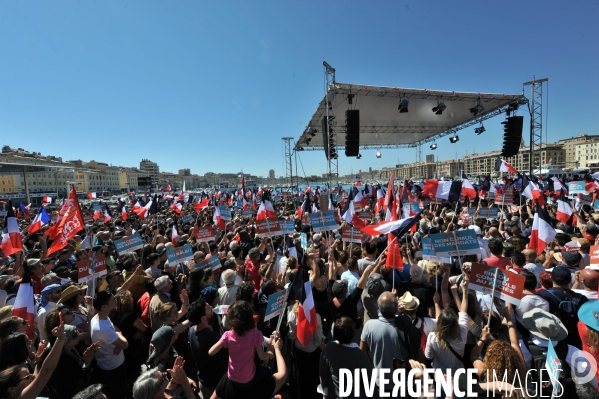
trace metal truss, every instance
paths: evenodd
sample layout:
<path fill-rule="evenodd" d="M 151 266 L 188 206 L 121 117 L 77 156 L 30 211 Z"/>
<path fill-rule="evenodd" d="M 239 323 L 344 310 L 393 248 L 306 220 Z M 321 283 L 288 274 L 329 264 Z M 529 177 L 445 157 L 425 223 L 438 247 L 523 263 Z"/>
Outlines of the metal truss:
<path fill-rule="evenodd" d="M 293 170 L 292 157 L 293 153 L 292 149 L 291 144 L 292 137 L 285 137 L 281 138 L 285 141 L 285 154 L 286 172 L 285 176 L 288 181 L 290 187 L 294 186 L 293 185 Z"/>
<path fill-rule="evenodd" d="M 548 82 L 547 78 L 536 80 L 533 75 L 533 80 L 523 84 L 523 86 L 531 86 L 531 106 L 529 110 L 530 112 L 530 135 L 529 174 L 532 175 L 534 170 L 542 168 L 541 161 L 542 131 L 542 113 L 543 103 L 542 88 L 544 82 Z"/>
<path fill-rule="evenodd" d="M 509 103 L 477 118 L 457 126 L 431 136 L 416 142 L 404 144 L 382 144 L 362 145 L 359 149 L 386 149 L 409 148 L 417 148 L 427 143 L 436 141 L 440 138 L 457 133 L 459 131 L 468 128 L 472 126 L 479 125 L 486 120 L 505 113 L 510 107 Z M 426 133 L 427 127 L 407 127 L 379 126 L 368 126 L 364 127 L 360 126 L 360 134 L 385 133 L 393 134 Z M 322 150 L 322 146 L 312 146 L 298 141 L 295 146 L 296 151 L 311 151 Z M 527 104 L 529 100 L 525 99 L 518 99 L 513 102 L 519 106 Z M 345 146 L 337 146 L 339 153 Z"/>
<path fill-rule="evenodd" d="M 335 112 L 336 107 L 335 101 L 337 90 L 337 86 L 335 83 L 335 69 L 329 65 L 326 61 L 322 61 L 325 69 L 325 114 L 327 123 L 326 124 L 328 139 L 328 148 L 325 148 L 326 155 L 328 162 L 328 184 L 331 189 L 333 180 L 338 180 L 338 155 L 339 147 L 337 147 L 336 138 L 336 133 L 333 127 L 333 123 L 336 117 Z"/>

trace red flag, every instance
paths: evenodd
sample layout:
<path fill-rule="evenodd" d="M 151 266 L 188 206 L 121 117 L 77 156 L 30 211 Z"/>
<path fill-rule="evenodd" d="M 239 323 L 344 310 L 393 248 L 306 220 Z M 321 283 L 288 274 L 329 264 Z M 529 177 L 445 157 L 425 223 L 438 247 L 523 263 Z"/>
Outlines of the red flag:
<path fill-rule="evenodd" d="M 64 215 L 58 224 L 56 230 L 56 234 L 52 244 L 48 250 L 48 255 L 58 251 L 67 246 L 69 240 L 71 240 L 79 231 L 83 230 L 84 224 L 83 216 L 79 204 L 76 192 L 73 185 L 68 198 L 63 206 L 65 208 Z"/>
<path fill-rule="evenodd" d="M 215 209 L 213 217 L 214 224 L 220 229 L 224 231 L 226 227 L 226 223 L 224 219 L 222 219 L 219 206 L 215 206 Z"/>
<path fill-rule="evenodd" d="M 277 218 L 275 211 L 270 201 L 266 200 L 264 200 L 261 204 L 258 210 L 257 217 L 256 215 L 256 220 L 261 220 L 266 218 L 270 218 L 275 219 Z"/>
<path fill-rule="evenodd" d="M 123 204 L 121 208 L 121 216 L 122 220 L 127 220 L 127 211 L 125 205 Z"/>
<path fill-rule="evenodd" d="M 9 201 L 7 214 L 5 220 L 5 225 L 2 231 L 2 238 L 0 244 L 0 248 L 5 256 L 10 256 L 17 252 L 22 251 L 23 247 L 20 230 L 12 206 L 11 201 Z"/>

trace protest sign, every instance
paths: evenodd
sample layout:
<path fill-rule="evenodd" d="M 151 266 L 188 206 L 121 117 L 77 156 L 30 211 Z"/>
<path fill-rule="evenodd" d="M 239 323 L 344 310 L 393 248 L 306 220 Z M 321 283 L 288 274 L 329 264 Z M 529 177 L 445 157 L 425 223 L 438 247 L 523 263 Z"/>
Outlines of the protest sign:
<path fill-rule="evenodd" d="M 595 200 L 593 203 L 593 207 L 594 211 L 599 212 L 599 200 Z"/>
<path fill-rule="evenodd" d="M 478 209 L 479 212 L 478 217 L 485 218 L 497 218 L 499 209 L 495 207 L 491 207 L 493 208 L 482 208 Z M 471 216 L 475 216 L 477 209 L 475 208 L 468 208 L 468 214 Z"/>
<path fill-rule="evenodd" d="M 372 219 L 374 215 L 373 216 L 373 212 L 369 211 L 364 211 L 357 213 L 358 218 L 364 221 L 370 222 Z"/>
<path fill-rule="evenodd" d="M 571 198 L 577 197 L 579 193 L 580 194 L 586 195 L 590 194 L 586 191 L 585 186 L 585 181 L 573 181 L 568 183 L 568 193 Z"/>
<path fill-rule="evenodd" d="M 266 219 L 256 220 L 256 236 L 261 237 L 270 237 L 280 235 L 282 234 L 278 218 L 276 219 L 264 218 Z"/>
<path fill-rule="evenodd" d="M 518 274 L 491 267 L 478 263 L 472 263 L 470 278 L 469 289 L 481 292 L 484 294 L 490 294 L 493 290 L 493 283 L 495 280 L 495 274 L 497 274 L 494 296 L 518 306 L 523 296 L 525 277 Z"/>
<path fill-rule="evenodd" d="M 227 221 L 231 220 L 231 212 L 229 208 L 225 205 L 219 205 L 220 215 L 223 220 Z"/>
<path fill-rule="evenodd" d="M 184 246 L 171 249 L 166 252 L 169 264 L 171 267 L 183 262 L 190 262 L 193 258 L 193 250 L 191 244 L 185 244 Z"/>
<path fill-rule="evenodd" d="M 78 284 L 85 283 L 95 277 L 100 277 L 107 274 L 107 267 L 104 254 L 100 254 L 96 255 L 96 253 L 90 250 L 88 253 L 88 259 L 84 259 L 77 261 L 78 275 Z"/>
<path fill-rule="evenodd" d="M 368 235 L 363 233 L 358 229 L 348 226 L 342 227 L 342 241 L 346 242 L 362 244 Z"/>
<path fill-rule="evenodd" d="M 429 199 L 429 204 L 441 204 L 447 200 L 440 198 L 433 197 Z"/>
<path fill-rule="evenodd" d="M 428 260 L 436 262 L 447 263 L 451 263 L 451 257 L 444 257 L 436 256 L 433 250 L 432 243 L 432 238 L 422 238 L 422 257 L 424 260 Z"/>
<path fill-rule="evenodd" d="M 504 187 L 503 192 L 502 194 L 497 193 L 494 200 L 495 204 L 498 205 L 511 206 L 513 203 L 513 188 L 511 187 Z"/>
<path fill-rule="evenodd" d="M 300 233 L 301 248 L 302 247 L 305 251 L 308 247 L 308 243 L 307 234 L 305 233 Z"/>
<path fill-rule="evenodd" d="M 402 205 L 404 209 L 408 209 L 410 213 L 416 213 L 420 212 L 420 204 L 417 202 L 411 202 L 407 203 L 403 203 Z"/>
<path fill-rule="evenodd" d="M 281 233 L 282 234 L 293 234 L 295 231 L 295 224 L 293 220 L 283 220 L 279 222 Z"/>
<path fill-rule="evenodd" d="M 581 204 L 585 205 L 589 205 L 589 206 L 593 204 L 593 199 L 591 194 L 586 195 L 582 194 L 578 194 L 578 200 Z"/>
<path fill-rule="evenodd" d="M 318 212 L 310 215 L 312 226 L 313 231 L 317 233 L 320 232 L 334 230 L 340 228 L 336 221 L 335 212 L 331 210 L 331 211 Z"/>
<path fill-rule="evenodd" d="M 182 218 L 182 224 L 192 224 L 194 221 L 194 217 L 190 215 L 189 215 Z"/>
<path fill-rule="evenodd" d="M 113 241 L 119 255 L 126 253 L 132 252 L 142 248 L 144 244 L 140 234 L 136 233 L 132 235 Z"/>
<path fill-rule="evenodd" d="M 244 217 L 251 217 L 253 213 L 252 210 L 247 209 L 249 210 L 242 209 L 241 212 L 241 216 Z"/>
<path fill-rule="evenodd" d="M 480 247 L 474 230 L 470 229 L 464 230 L 430 235 L 432 256 L 441 257 L 471 255 L 480 253 Z"/>
<path fill-rule="evenodd" d="M 265 315 L 264 322 L 265 322 L 283 313 L 286 307 L 287 303 L 287 299 L 289 294 L 289 290 L 282 290 L 269 296 Z"/>
<path fill-rule="evenodd" d="M 590 253 L 589 251 L 590 257 L 590 268 L 597 270 L 599 270 L 599 245 L 594 245 L 590 247 Z"/>
<path fill-rule="evenodd" d="M 205 242 L 215 240 L 215 233 L 212 227 L 210 226 L 206 226 L 202 227 L 196 227 L 194 231 L 194 234 L 197 242 Z"/>
<path fill-rule="evenodd" d="M 209 269 L 215 270 L 221 268 L 221 263 L 217 256 L 211 256 L 211 257 L 200 262 L 195 264 L 194 268 L 201 268 L 206 269 L 211 268 Z"/>
<path fill-rule="evenodd" d="M 311 220 L 310 213 L 306 213 L 304 212 L 302 216 L 302 224 L 305 225 L 311 225 Z"/>
<path fill-rule="evenodd" d="M 563 367 L 561 362 L 557 355 L 554 347 L 550 339 L 547 349 L 546 368 L 548 373 L 552 384 L 553 389 L 551 397 L 560 397 L 562 393 L 561 392 L 562 386 L 559 380 Z"/>

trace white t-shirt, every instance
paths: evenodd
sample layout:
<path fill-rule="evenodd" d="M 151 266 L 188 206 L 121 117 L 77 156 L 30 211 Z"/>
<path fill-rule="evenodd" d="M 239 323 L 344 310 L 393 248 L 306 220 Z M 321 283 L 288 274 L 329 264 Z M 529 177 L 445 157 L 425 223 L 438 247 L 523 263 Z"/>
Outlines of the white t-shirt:
<path fill-rule="evenodd" d="M 456 356 L 451 351 L 449 348 L 443 349 L 440 348 L 438 338 L 434 332 L 430 332 L 428 336 L 425 352 L 426 359 L 432 359 L 432 366 L 436 369 L 441 369 L 445 372 L 446 369 L 451 369 L 453 373 L 459 368 L 463 366 Z M 468 329 L 468 321 L 469 317 L 467 313 L 463 312 L 459 312 L 459 319 L 460 337 L 449 342 L 454 351 L 463 357 L 464 353 Z"/>
<path fill-rule="evenodd" d="M 100 342 L 100 348 L 96 353 L 95 357 L 99 367 L 104 370 L 108 371 L 113 370 L 120 366 L 124 362 L 125 358 L 122 349 L 117 356 L 114 353 L 115 346 L 112 344 L 119 338 L 110 319 L 102 320 L 96 316 L 91 319 L 90 328 L 92 342 Z"/>
<path fill-rule="evenodd" d="M 592 291 L 577 289 L 573 289 L 574 292 L 580 294 L 587 297 L 590 300 L 597 300 L 598 298 L 598 291 Z"/>
<path fill-rule="evenodd" d="M 519 306 L 515 307 L 514 312 L 516 319 L 519 323 L 523 324 L 523 314 L 533 309 L 541 309 L 545 311 L 549 312 L 549 303 L 539 295 L 525 295 L 521 300 Z"/>

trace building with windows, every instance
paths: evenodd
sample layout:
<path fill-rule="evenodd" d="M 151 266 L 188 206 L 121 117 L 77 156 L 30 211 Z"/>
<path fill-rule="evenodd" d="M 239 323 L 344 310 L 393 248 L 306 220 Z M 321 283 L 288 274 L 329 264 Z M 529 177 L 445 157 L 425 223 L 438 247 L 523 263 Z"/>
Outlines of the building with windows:
<path fill-rule="evenodd" d="M 20 193 L 24 191 L 24 187 L 21 180 L 21 175 L 16 173 L 0 173 L 0 194 L 15 194 Z"/>
<path fill-rule="evenodd" d="M 579 169 L 595 168 L 599 167 L 599 138 L 595 139 L 591 139 L 575 146 L 574 145 L 575 158 L 576 160 L 575 165 L 575 169 L 581 168 Z"/>
<path fill-rule="evenodd" d="M 147 159 L 143 159 L 140 163 L 139 170 L 146 173 L 151 177 L 152 181 L 152 185 L 154 185 L 154 186 L 159 184 L 160 177 L 160 173 L 158 164 Z"/>
<path fill-rule="evenodd" d="M 563 146 L 565 153 L 565 164 L 562 168 L 575 169 L 583 167 L 580 166 L 581 160 L 577 156 L 576 150 L 577 146 L 586 144 L 587 142 L 599 139 L 599 135 L 590 135 L 586 134 L 584 135 L 580 135 L 564 139 L 558 141 L 557 144 Z"/>

